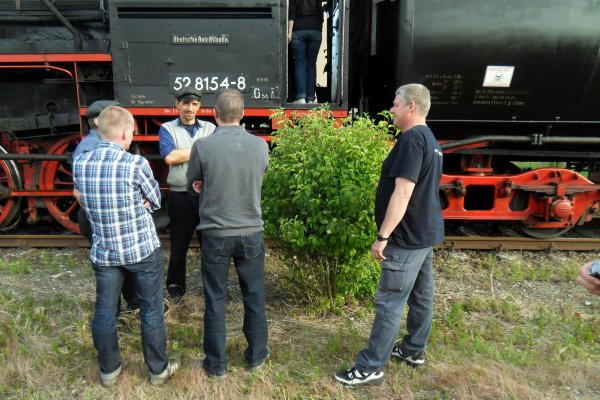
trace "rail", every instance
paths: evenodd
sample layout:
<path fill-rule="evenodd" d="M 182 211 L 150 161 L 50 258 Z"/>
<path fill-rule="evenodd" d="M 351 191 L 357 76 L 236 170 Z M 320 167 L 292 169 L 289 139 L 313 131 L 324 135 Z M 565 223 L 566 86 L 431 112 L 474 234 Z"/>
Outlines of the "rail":
<path fill-rule="evenodd" d="M 516 237 L 478 237 L 448 236 L 443 243 L 436 247 L 439 248 L 455 250 L 506 250 L 545 251 L 553 250 L 560 251 L 597 251 L 600 247 L 600 239 L 594 238 L 558 238 L 541 240 L 532 238 Z M 0 235 L 0 248 L 82 248 L 89 247 L 88 241 L 84 236 L 75 234 L 64 234 L 60 235 Z M 170 244 L 169 235 L 160 235 L 161 244 L 167 248 Z M 190 247 L 198 248 L 197 242 L 192 241 Z"/>

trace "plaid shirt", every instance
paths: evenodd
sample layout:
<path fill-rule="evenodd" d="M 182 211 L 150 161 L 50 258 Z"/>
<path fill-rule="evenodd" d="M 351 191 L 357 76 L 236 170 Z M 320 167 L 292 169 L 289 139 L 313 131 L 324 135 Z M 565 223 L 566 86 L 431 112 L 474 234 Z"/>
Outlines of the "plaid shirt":
<path fill-rule="evenodd" d="M 151 214 L 151 210 L 159 209 L 161 202 L 159 186 L 146 159 L 137 155 L 130 154 L 114 143 L 102 141 L 96 150 L 83 154 L 73 162 L 73 178 L 75 187 L 80 193 L 81 203 L 88 215 L 93 231 L 90 259 L 94 264 L 102 266 L 119 266 L 137 263 L 149 256 L 160 244 Z M 148 200 L 152 209 L 146 209 L 143 205 L 144 198 Z"/>

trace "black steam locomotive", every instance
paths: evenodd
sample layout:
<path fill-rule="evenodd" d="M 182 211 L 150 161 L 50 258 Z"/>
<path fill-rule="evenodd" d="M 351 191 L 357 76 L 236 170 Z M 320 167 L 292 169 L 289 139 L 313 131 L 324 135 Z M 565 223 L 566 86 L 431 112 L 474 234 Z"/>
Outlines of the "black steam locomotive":
<path fill-rule="evenodd" d="M 9 230 L 24 219 L 30 224 L 54 219 L 70 230 L 77 231 L 77 204 L 71 195 L 72 181 L 69 155 L 87 129 L 83 116 L 88 106 L 98 99 L 115 99 L 135 115 L 137 126 L 133 151 L 147 155 L 160 182 L 165 182 L 165 164 L 158 158 L 158 129 L 162 123 L 178 115 L 174 105 L 174 92 L 184 87 L 194 87 L 204 93 L 199 118 L 211 118 L 215 92 L 221 88 L 236 88 L 245 94 L 246 108 L 244 122 L 247 128 L 267 139 L 273 127 L 269 118 L 273 109 L 283 106 L 296 112 L 304 112 L 315 105 L 294 105 L 288 102 L 288 81 L 287 4 L 278 0 L 180 1 L 136 0 L 0 0 L 0 138 L 0 229 Z M 319 102 L 329 102 L 336 117 L 347 116 L 345 62 L 337 62 L 347 58 L 341 41 L 336 41 L 335 62 L 337 70 L 328 72 L 328 80 L 337 85 L 319 88 Z M 346 7 L 335 1 L 330 8 L 330 14 L 336 7 L 336 19 L 341 27 L 347 25 Z M 341 35 L 329 18 L 329 31 Z"/>
<path fill-rule="evenodd" d="M 398 85 L 417 81 L 432 89 L 432 106 L 428 121 L 445 150 L 445 172 L 440 188 L 444 218 L 451 220 L 512 221 L 529 235 L 550 238 L 592 219 L 600 207 L 600 106 L 600 5 L 597 0 L 506 0 L 495 2 L 476 2 L 464 0 L 331 0 L 327 2 L 326 32 L 327 84 L 318 90 L 319 102 L 328 102 L 336 117 L 345 117 L 350 109 L 374 115 L 390 105 Z M 151 158 L 156 177 L 164 179 L 164 165 L 156 156 L 159 124 L 174 117 L 173 92 L 190 84 L 204 92 L 200 118 L 211 118 L 215 91 L 222 87 L 235 87 L 244 93 L 248 107 L 244 121 L 248 129 L 267 138 L 273 127 L 269 117 L 272 108 L 283 107 L 290 112 L 301 112 L 313 106 L 288 103 L 287 1 L 228 1 L 88 0 L 0 0 L 0 154 L 0 229 L 9 230 L 23 217 L 31 224 L 53 218 L 66 227 L 77 232 L 76 204 L 71 196 L 70 153 L 86 128 L 82 118 L 88 105 L 99 99 L 116 99 L 136 116 L 137 128 L 134 150 Z"/>

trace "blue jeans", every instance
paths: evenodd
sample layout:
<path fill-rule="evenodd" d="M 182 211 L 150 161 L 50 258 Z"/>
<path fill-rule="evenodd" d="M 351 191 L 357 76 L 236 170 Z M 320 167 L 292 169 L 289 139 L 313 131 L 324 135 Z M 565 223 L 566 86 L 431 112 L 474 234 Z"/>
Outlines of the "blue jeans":
<path fill-rule="evenodd" d="M 96 296 L 95 311 L 92 323 L 92 334 L 94 345 L 98 354 L 98 360 L 101 372 L 108 374 L 114 371 L 121 365 L 121 361 L 118 341 L 116 317 L 117 305 L 125 274 L 128 270 L 134 283 L 136 293 L 140 303 L 140 315 L 143 353 L 145 361 L 151 373 L 156 374 L 163 372 L 168 363 L 168 357 L 166 351 L 166 333 L 163 315 L 163 295 L 162 291 L 163 273 L 163 264 L 160 247 L 150 255 L 138 263 L 116 267 L 104 267 L 92 263 L 96 278 Z"/>
<path fill-rule="evenodd" d="M 406 321 L 408 333 L 402 340 L 401 347 L 403 354 L 414 356 L 425 349 L 429 336 L 433 318 L 433 309 L 434 287 L 432 262 L 433 256 L 432 247 L 411 250 L 388 245 L 384 251 L 385 260 L 381 262 L 381 274 L 375 297 L 375 309 L 376 313 L 368 346 L 359 353 L 355 366 L 361 372 L 375 372 L 381 370 L 390 357 L 399 329 L 405 306 L 408 302 L 409 310 Z"/>
<path fill-rule="evenodd" d="M 132 310 L 139 309 L 139 301 L 136 296 L 134 284 L 132 279 L 126 271 L 121 292 L 123 297 L 127 304 L 127 309 Z M 86 213 L 82 206 L 80 208 L 78 214 L 78 223 L 80 228 L 81 234 L 87 238 L 91 247 L 92 241 L 92 229 Z M 121 308 L 121 297 L 119 297 L 117 308 L 117 313 L 119 313 Z"/>
<path fill-rule="evenodd" d="M 308 102 L 316 99 L 315 93 L 316 83 L 316 66 L 317 58 L 321 43 L 322 37 L 321 31 L 317 30 L 296 30 L 292 32 L 291 48 L 295 66 L 295 99 L 301 99 L 305 98 Z"/>
<path fill-rule="evenodd" d="M 231 236 L 221 237 L 202 235 L 201 270 L 203 280 L 205 305 L 203 346 L 206 357 L 203 362 L 203 367 L 209 374 L 218 376 L 223 375 L 227 372 L 227 358 L 225 354 L 226 335 L 225 316 L 225 305 L 227 297 L 228 272 L 231 257 L 236 269 L 243 299 L 244 311 L 243 332 L 249 346 L 244 350 L 244 356 L 250 367 L 260 364 L 268 355 L 267 345 L 268 333 L 265 311 L 264 278 L 264 259 L 265 255 L 262 231 L 248 236 Z"/>

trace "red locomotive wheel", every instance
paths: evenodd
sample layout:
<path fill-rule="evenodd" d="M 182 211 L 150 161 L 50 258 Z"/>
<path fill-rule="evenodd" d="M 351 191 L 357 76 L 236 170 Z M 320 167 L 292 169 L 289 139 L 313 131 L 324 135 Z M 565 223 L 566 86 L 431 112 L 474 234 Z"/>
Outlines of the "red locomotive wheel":
<path fill-rule="evenodd" d="M 73 190 L 73 177 L 71 165 L 71 160 L 66 161 L 44 161 L 41 166 L 39 186 L 41 190 Z M 62 225 L 66 228 L 77 233 L 81 233 L 77 222 L 79 205 L 73 195 L 65 196 L 45 197 L 44 202 L 51 215 Z M 55 144 L 48 152 L 48 154 L 61 154 L 72 153 L 75 149 L 80 139 L 80 135 L 76 134 L 65 138 Z"/>
<path fill-rule="evenodd" d="M 21 201 L 21 197 L 11 197 L 10 190 L 20 190 L 22 187 L 22 181 L 17 167 L 14 161 L 4 160 L 0 162 L 0 230 L 7 230 L 11 229 L 10 223 L 11 224 L 19 214 Z M 6 150 L 0 146 L 0 152 L 7 154 Z"/>

